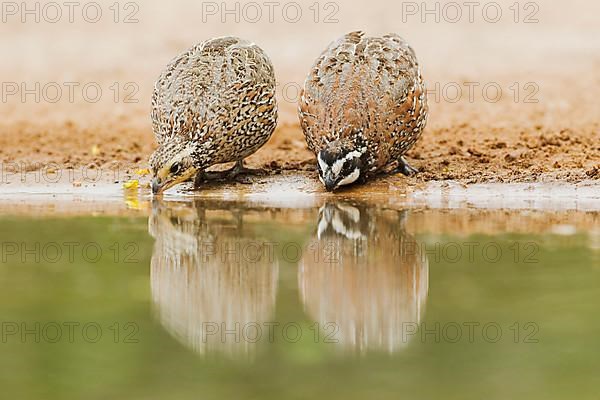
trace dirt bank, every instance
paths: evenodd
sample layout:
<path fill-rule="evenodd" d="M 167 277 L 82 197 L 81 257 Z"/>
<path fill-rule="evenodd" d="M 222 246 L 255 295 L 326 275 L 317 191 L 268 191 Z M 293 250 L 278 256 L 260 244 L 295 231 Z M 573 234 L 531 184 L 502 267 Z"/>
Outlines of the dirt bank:
<path fill-rule="evenodd" d="M 415 177 L 406 179 L 407 184 L 437 180 L 454 180 L 465 183 L 556 181 L 576 182 L 600 179 L 600 155 L 599 126 L 595 123 L 577 127 L 530 122 L 536 120 L 536 112 L 521 114 L 517 120 L 500 127 L 489 124 L 476 118 L 444 125 L 434 119 L 444 117 L 433 113 L 431 122 L 422 139 L 407 156 L 422 172 Z M 119 170 L 123 178 L 134 170 L 147 167 L 147 158 L 154 148 L 153 136 L 149 129 L 123 126 L 118 121 L 90 126 L 68 121 L 62 124 L 50 124 L 40 127 L 28 122 L 21 122 L 0 127 L 0 153 L 4 166 L 4 173 L 40 170 L 45 166 L 52 168 L 75 168 Z M 307 150 L 299 124 L 292 120 L 284 120 L 279 125 L 271 141 L 248 161 L 251 166 L 264 168 L 273 173 L 289 170 L 311 170 L 315 168 L 314 156 Z M 590 113 L 595 105 L 589 104 Z"/>

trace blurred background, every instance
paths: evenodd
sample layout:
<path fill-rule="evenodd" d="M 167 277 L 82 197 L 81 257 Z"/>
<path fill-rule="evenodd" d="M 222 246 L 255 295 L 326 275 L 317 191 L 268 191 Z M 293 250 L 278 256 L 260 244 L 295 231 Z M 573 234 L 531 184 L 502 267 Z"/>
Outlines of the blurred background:
<path fill-rule="evenodd" d="M 170 59 L 198 42 L 215 36 L 234 35 L 255 41 L 268 52 L 276 68 L 281 99 L 282 121 L 294 123 L 297 92 L 315 58 L 332 40 L 352 30 L 364 30 L 372 36 L 396 31 L 416 49 L 430 90 L 442 89 L 450 82 L 460 84 L 466 98 L 469 90 L 463 82 L 479 82 L 474 102 L 478 107 L 464 108 L 461 102 L 436 101 L 430 122 L 435 126 L 472 118 L 487 118 L 482 113 L 491 113 L 494 120 L 511 119 L 506 113 L 541 107 L 518 101 L 519 108 L 495 104 L 482 108 L 482 87 L 491 82 L 499 83 L 506 98 L 513 98 L 517 89 L 508 88 L 516 82 L 520 87 L 520 99 L 529 95 L 542 103 L 542 111 L 563 113 L 560 117 L 583 123 L 590 120 L 587 100 L 592 101 L 599 84 L 600 48 L 600 28 L 596 19 L 600 7 L 593 2 L 578 0 L 562 3 L 547 0 L 516 2 L 512 0 L 473 2 L 418 2 L 360 1 L 206 2 L 176 0 L 171 2 L 102 0 L 95 2 L 74 2 L 72 6 L 47 1 L 3 2 L 0 51 L 3 61 L 0 67 L 3 85 L 0 113 L 2 135 L 16 134 L 27 127 L 69 121 L 86 124 L 86 129 L 113 127 L 116 133 L 123 127 L 150 140 L 149 100 L 154 80 Z M 41 100 L 37 102 L 34 94 L 23 94 L 29 90 L 40 84 Z M 538 115 L 538 120 L 548 122 L 556 115 Z M 455 88 L 447 87 L 447 98 L 454 98 Z M 57 86 L 62 87 L 62 95 L 57 95 Z M 73 87 L 73 96 L 69 96 L 69 84 Z M 534 82 L 538 88 L 524 85 Z M 95 95 L 99 86 L 103 94 Z M 495 97 L 492 87 L 488 96 Z"/>

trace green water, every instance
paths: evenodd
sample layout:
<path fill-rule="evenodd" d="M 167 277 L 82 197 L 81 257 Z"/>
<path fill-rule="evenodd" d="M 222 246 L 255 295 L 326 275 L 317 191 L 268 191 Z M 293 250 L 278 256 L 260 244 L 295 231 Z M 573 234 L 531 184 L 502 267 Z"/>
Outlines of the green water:
<path fill-rule="evenodd" d="M 597 398 L 600 381 L 600 323 L 597 318 L 600 299 L 600 255 L 590 232 L 580 231 L 566 237 L 546 232 L 486 234 L 466 228 L 437 231 L 416 225 L 413 211 L 393 211 L 358 203 L 328 204 L 318 209 L 294 210 L 249 208 L 239 205 L 197 202 L 153 204 L 149 217 L 1 218 L 0 314 L 2 323 L 0 350 L 0 385 L 4 398 L 34 399 L 289 398 L 379 398 L 532 399 Z M 419 210 L 419 221 L 441 221 L 455 216 Z"/>

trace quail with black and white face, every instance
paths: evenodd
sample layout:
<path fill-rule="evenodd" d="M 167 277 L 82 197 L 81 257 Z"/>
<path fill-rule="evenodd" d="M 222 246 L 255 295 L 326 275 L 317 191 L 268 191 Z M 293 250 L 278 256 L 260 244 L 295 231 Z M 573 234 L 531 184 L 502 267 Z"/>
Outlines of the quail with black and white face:
<path fill-rule="evenodd" d="M 275 77 L 271 62 L 263 50 L 253 43 L 234 37 L 223 37 L 202 42 L 172 60 L 156 81 L 152 98 L 152 122 L 158 148 L 149 159 L 153 174 L 152 193 L 157 194 L 179 183 L 192 180 L 197 188 L 206 176 L 206 169 L 216 164 L 237 162 L 232 169 L 221 176 L 232 177 L 243 171 L 243 159 L 254 153 L 270 139 L 277 122 L 277 106 L 275 96 Z"/>
<path fill-rule="evenodd" d="M 320 179 L 329 191 L 358 182 L 363 182 L 371 176 L 395 166 L 397 171 L 410 175 L 418 171 L 407 163 L 403 156 L 419 139 L 426 124 L 428 112 L 426 90 L 414 50 L 397 34 L 388 34 L 381 37 L 368 37 L 361 31 L 349 33 L 332 43 L 317 59 L 304 84 L 299 104 L 299 117 L 309 149 L 317 156 L 317 166 Z"/>

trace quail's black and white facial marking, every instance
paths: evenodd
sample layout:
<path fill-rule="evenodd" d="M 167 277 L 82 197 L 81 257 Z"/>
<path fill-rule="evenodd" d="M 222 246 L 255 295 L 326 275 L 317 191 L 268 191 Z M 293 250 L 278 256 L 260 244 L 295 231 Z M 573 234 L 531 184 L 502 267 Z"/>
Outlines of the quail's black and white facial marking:
<path fill-rule="evenodd" d="M 363 173 L 363 167 L 364 165 L 363 158 L 366 153 L 366 147 L 357 148 L 356 146 L 340 144 L 339 140 L 328 144 L 317 156 L 319 177 L 328 191 L 332 191 L 342 186 L 349 185 L 356 182 L 360 178 Z"/>
<path fill-rule="evenodd" d="M 150 159 L 150 163 L 154 177 L 151 186 L 153 194 L 158 194 L 180 183 L 190 180 L 195 176 L 197 169 L 194 164 L 194 159 L 192 156 L 193 150 L 193 143 L 182 144 L 176 143 L 168 143 L 158 148 Z"/>

